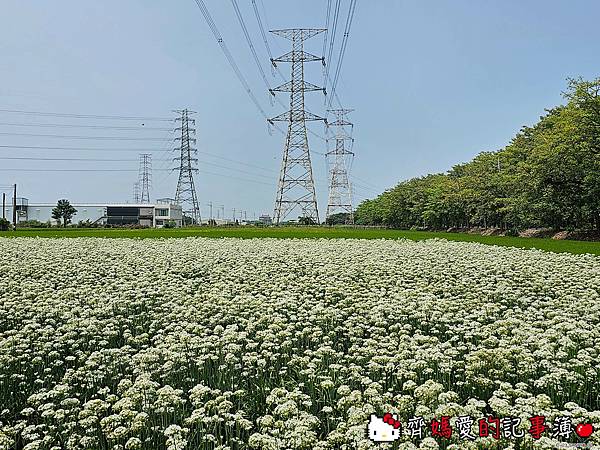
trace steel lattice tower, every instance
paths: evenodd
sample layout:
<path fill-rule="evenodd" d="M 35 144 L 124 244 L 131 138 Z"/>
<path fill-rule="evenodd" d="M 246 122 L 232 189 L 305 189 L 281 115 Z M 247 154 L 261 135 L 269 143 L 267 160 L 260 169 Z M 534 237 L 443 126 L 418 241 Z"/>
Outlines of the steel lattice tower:
<path fill-rule="evenodd" d="M 346 141 L 353 141 L 351 134 L 347 132 L 347 127 L 353 127 L 353 125 L 345 116 L 354 110 L 349 109 L 333 109 L 328 111 L 334 115 L 336 120 L 328 124 L 328 129 L 335 127 L 334 139 L 336 147 L 325 154 L 330 162 L 329 177 L 329 188 L 328 203 L 326 216 L 327 220 L 332 214 L 339 213 L 345 213 L 349 214 L 348 222 L 353 225 L 354 219 L 353 214 L 351 184 L 349 178 L 349 158 L 353 157 L 354 153 L 346 148 Z"/>
<path fill-rule="evenodd" d="M 139 204 L 140 202 L 140 186 L 139 182 L 135 182 L 133 186 L 133 200 L 135 204 Z"/>
<path fill-rule="evenodd" d="M 315 121 L 324 119 L 305 110 L 305 102 L 304 93 L 308 91 L 317 91 L 321 90 L 325 93 L 324 89 L 304 81 L 304 62 L 321 61 L 325 64 L 324 58 L 315 56 L 303 50 L 303 41 L 325 31 L 325 29 L 285 29 L 270 31 L 279 36 L 292 40 L 292 50 L 278 58 L 270 59 L 274 67 L 279 62 L 291 62 L 291 81 L 287 82 L 276 88 L 269 90 L 273 96 L 277 92 L 290 92 L 290 110 L 269 120 L 271 124 L 276 121 L 288 121 L 288 127 L 275 204 L 274 220 L 277 225 L 299 205 L 302 211 L 302 217 L 309 219 L 318 224 L 319 218 L 306 126 L 306 121 Z"/>
<path fill-rule="evenodd" d="M 140 189 L 140 202 L 148 204 L 150 203 L 150 195 L 151 175 L 152 165 L 151 158 L 151 154 L 140 154 L 139 178 L 138 185 L 138 189 Z"/>
<path fill-rule="evenodd" d="M 181 137 L 175 139 L 180 141 L 180 156 L 173 159 L 180 162 L 179 169 L 179 176 L 175 198 L 176 203 L 182 205 L 183 214 L 191 218 L 194 224 L 201 223 L 200 210 L 193 178 L 193 173 L 199 170 L 192 166 L 199 160 L 191 155 L 197 155 L 197 150 L 191 146 L 196 143 L 196 139 L 190 136 L 192 133 L 194 136 L 196 132 L 195 128 L 191 128 L 190 123 L 195 126 L 195 120 L 188 117 L 195 112 L 185 109 L 174 111 L 182 115 L 175 120 L 182 122 L 181 125 L 176 131 L 181 131 Z"/>

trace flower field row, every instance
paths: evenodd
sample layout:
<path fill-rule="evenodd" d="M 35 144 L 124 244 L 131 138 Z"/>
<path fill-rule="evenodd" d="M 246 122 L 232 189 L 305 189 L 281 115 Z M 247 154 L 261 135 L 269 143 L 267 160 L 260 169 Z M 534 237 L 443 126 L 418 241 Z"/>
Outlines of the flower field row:
<path fill-rule="evenodd" d="M 232 449 L 507 448 L 555 448 L 562 443 L 548 434 L 536 440 L 527 435 L 519 441 L 486 438 L 466 443 L 453 436 L 445 440 L 413 439 L 406 435 L 393 444 L 375 444 L 366 437 L 370 414 L 393 413 L 404 422 L 415 415 L 428 421 L 443 416 L 511 416 L 526 419 L 534 415 L 572 417 L 574 422 L 587 421 L 600 430 L 600 258 L 590 255 L 572 255 L 435 240 L 419 242 L 382 240 L 168 239 L 147 240 L 75 238 L 60 239 L 0 238 L 0 449 L 70 449 Z M 598 430 L 585 442 L 600 446 Z"/>

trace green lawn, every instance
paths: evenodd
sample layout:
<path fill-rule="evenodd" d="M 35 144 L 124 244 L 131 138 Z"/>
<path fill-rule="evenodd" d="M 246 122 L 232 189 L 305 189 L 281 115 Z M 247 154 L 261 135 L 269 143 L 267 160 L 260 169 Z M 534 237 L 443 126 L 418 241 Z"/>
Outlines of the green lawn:
<path fill-rule="evenodd" d="M 453 241 L 460 241 L 477 242 L 486 244 L 527 248 L 535 248 L 554 252 L 589 253 L 600 255 L 600 242 L 591 242 L 527 238 L 484 236 L 456 233 L 411 231 L 379 229 L 364 229 L 313 227 L 271 227 L 267 228 L 245 227 L 218 227 L 213 228 L 151 229 L 78 229 L 74 228 L 62 229 L 22 229 L 15 232 L 0 232 L 0 236 L 39 237 L 92 237 L 115 238 L 155 238 L 188 237 L 192 236 L 216 238 L 228 237 L 249 238 L 348 238 L 371 239 L 395 239 L 404 238 L 414 240 L 421 240 L 435 238 L 441 238 Z"/>

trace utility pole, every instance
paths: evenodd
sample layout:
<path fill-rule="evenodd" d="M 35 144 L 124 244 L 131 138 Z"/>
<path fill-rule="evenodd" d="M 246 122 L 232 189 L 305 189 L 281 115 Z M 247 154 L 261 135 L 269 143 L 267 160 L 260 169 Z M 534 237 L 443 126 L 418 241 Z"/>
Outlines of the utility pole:
<path fill-rule="evenodd" d="M 224 221 L 225 219 L 225 206 L 223 205 L 221 205 L 217 208 L 221 209 L 222 213 L 221 216 Z"/>
<path fill-rule="evenodd" d="M 190 134 L 195 135 L 196 131 L 195 128 L 190 128 L 190 123 L 195 126 L 195 120 L 188 117 L 195 112 L 185 109 L 174 111 L 182 115 L 175 120 L 181 121 L 181 127 L 177 128 L 176 131 L 181 131 L 181 137 L 176 139 L 180 141 L 180 156 L 174 159 L 180 161 L 179 172 L 179 176 L 175 199 L 176 203 L 182 205 L 183 213 L 188 215 L 194 224 L 200 223 L 200 211 L 193 179 L 193 173 L 199 170 L 192 166 L 199 160 L 191 155 L 197 155 L 197 150 L 191 146 L 196 143 L 196 139 L 190 136 Z"/>
<path fill-rule="evenodd" d="M 349 161 L 355 154 L 346 148 L 345 143 L 348 141 L 354 142 L 351 135 L 347 130 L 347 126 L 352 129 L 353 125 L 345 116 L 354 110 L 348 109 L 332 109 L 328 111 L 335 116 L 335 121 L 327 125 L 329 129 L 335 126 L 334 140 L 335 138 L 335 148 L 326 153 L 330 167 L 329 174 L 329 192 L 326 219 L 329 219 L 334 213 L 344 213 L 348 214 L 348 219 L 347 223 L 354 224 L 351 187 L 348 174 L 349 168 Z"/>
<path fill-rule="evenodd" d="M 133 198 L 134 204 L 139 204 L 140 202 L 140 184 L 139 182 L 135 182 L 133 186 Z"/>
<path fill-rule="evenodd" d="M 5 219 L 5 210 L 6 198 L 6 194 L 7 193 L 3 192 L 2 197 L 2 218 Z"/>
<path fill-rule="evenodd" d="M 13 226 L 16 230 L 17 222 L 17 214 L 16 210 L 17 200 L 17 185 L 15 182 L 14 186 L 13 199 L 13 212 L 12 210 L 13 216 Z"/>
<path fill-rule="evenodd" d="M 234 208 L 232 209 L 233 213 L 233 221 L 235 224 L 236 218 L 236 209 Z"/>
<path fill-rule="evenodd" d="M 141 189 L 140 200 L 141 203 L 150 204 L 150 195 L 151 173 L 152 167 L 151 158 L 151 154 L 140 154 L 139 178 L 138 185 L 138 189 L 142 188 Z"/>
<path fill-rule="evenodd" d="M 319 220 L 317 203 L 306 126 L 306 121 L 312 121 L 327 120 L 305 110 L 305 91 L 322 91 L 325 95 L 325 89 L 304 81 L 304 62 L 320 61 L 325 65 L 324 57 L 319 57 L 303 51 L 303 42 L 308 39 L 326 31 L 325 29 L 285 29 L 270 31 L 276 35 L 288 39 L 292 42 L 292 50 L 278 58 L 271 59 L 273 66 L 277 67 L 276 62 L 291 62 L 291 80 L 269 91 L 273 96 L 277 92 L 290 92 L 290 110 L 267 121 L 273 126 L 275 121 L 288 121 L 288 127 L 276 197 L 274 215 L 275 224 L 279 224 L 283 220 L 297 207 L 301 207 L 302 217 L 309 219 L 318 224 Z"/>

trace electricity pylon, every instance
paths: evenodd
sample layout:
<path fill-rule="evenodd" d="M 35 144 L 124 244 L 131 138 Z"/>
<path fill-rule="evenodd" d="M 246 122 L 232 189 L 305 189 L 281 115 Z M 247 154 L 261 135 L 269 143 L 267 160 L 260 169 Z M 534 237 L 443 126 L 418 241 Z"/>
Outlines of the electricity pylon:
<path fill-rule="evenodd" d="M 140 202 L 140 186 L 139 182 L 135 182 L 133 186 L 133 200 L 135 204 L 139 204 Z"/>
<path fill-rule="evenodd" d="M 181 205 L 183 214 L 188 216 L 194 224 L 200 223 L 200 210 L 199 206 L 193 178 L 193 173 L 199 170 L 192 166 L 199 160 L 191 155 L 196 155 L 197 150 L 191 146 L 196 143 L 196 139 L 190 136 L 190 134 L 195 135 L 196 129 L 190 127 L 190 123 L 195 126 L 195 120 L 188 117 L 195 112 L 185 109 L 174 111 L 182 115 L 175 120 L 182 122 L 181 125 L 176 131 L 181 131 L 181 137 L 175 139 L 180 141 L 180 156 L 173 159 L 179 162 L 179 176 L 175 198 L 175 203 Z"/>
<path fill-rule="evenodd" d="M 328 129 L 335 128 L 334 134 L 335 148 L 329 150 L 326 154 L 329 163 L 329 192 L 326 219 L 337 213 L 344 213 L 348 214 L 348 218 L 347 223 L 354 224 L 351 186 L 349 178 L 349 160 L 354 156 L 353 152 L 347 149 L 345 143 L 349 141 L 353 142 L 352 134 L 347 132 L 347 126 L 352 129 L 353 125 L 345 116 L 354 110 L 348 109 L 332 109 L 328 111 L 335 116 L 335 121 L 328 124 Z"/>
<path fill-rule="evenodd" d="M 325 31 L 325 29 L 283 29 L 270 32 L 292 41 L 292 50 L 280 57 L 271 59 L 274 68 L 278 62 L 291 62 L 291 81 L 285 83 L 280 86 L 270 90 L 272 96 L 277 92 L 290 92 L 290 110 L 280 115 L 267 120 L 273 125 L 275 121 L 288 121 L 288 127 L 275 204 L 274 219 L 276 224 L 285 219 L 298 205 L 301 209 L 303 218 L 316 224 L 320 223 L 319 218 L 306 126 L 306 121 L 327 120 L 305 110 L 305 102 L 304 93 L 308 91 L 317 91 L 322 90 L 325 95 L 325 89 L 304 81 L 304 62 L 321 61 L 325 64 L 324 58 L 315 56 L 303 50 L 303 42 L 308 39 Z"/>
<path fill-rule="evenodd" d="M 150 193 L 151 175 L 152 165 L 151 158 L 151 154 L 140 154 L 139 179 L 138 184 L 138 188 L 141 190 L 139 199 L 141 203 L 150 204 Z"/>

